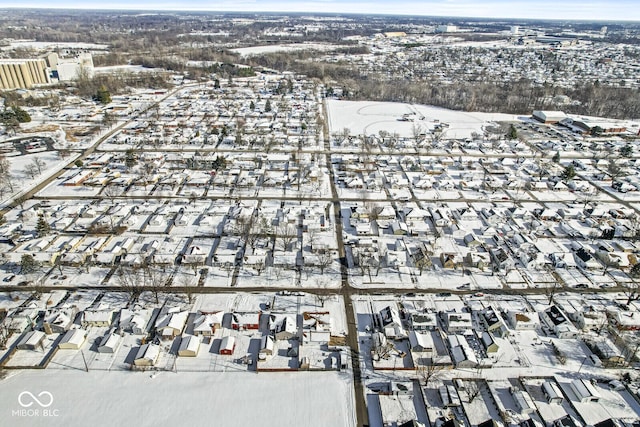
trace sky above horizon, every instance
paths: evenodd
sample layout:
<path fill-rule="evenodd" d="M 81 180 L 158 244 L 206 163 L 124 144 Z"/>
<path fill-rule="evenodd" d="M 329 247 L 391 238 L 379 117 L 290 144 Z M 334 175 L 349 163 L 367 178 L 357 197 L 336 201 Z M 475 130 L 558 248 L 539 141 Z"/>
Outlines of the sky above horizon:
<path fill-rule="evenodd" d="M 105 3 L 82 0 L 59 0 L 55 2 L 40 0 L 31 0 L 27 4 L 14 0 L 0 0 L 0 7 L 31 8 L 59 8 L 134 10 L 184 10 L 262 12 L 293 12 L 385 14 L 495 18 L 518 18 L 572 20 L 613 20 L 640 21 L 640 8 L 637 0 L 564 0 L 560 1 L 542 0 L 533 1 L 519 0 L 442 0 L 436 1 L 400 0 L 396 1 L 380 0 L 317 0 L 313 1 L 279 0 L 191 0 L 187 2 L 179 2 L 175 0 L 115 0 Z"/>

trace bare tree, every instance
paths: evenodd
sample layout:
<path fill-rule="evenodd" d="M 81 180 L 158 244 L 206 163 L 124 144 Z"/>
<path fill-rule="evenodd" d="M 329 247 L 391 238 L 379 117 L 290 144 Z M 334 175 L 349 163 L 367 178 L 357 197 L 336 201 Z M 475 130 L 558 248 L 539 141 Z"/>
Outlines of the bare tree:
<path fill-rule="evenodd" d="M 138 277 L 137 273 L 134 269 L 120 265 L 117 269 L 115 273 L 117 282 L 123 290 L 124 292 L 128 293 L 132 302 L 138 298 L 142 292 L 142 281 Z"/>
<path fill-rule="evenodd" d="M 428 386 L 430 382 L 439 378 L 444 368 L 440 365 L 436 365 L 432 363 L 429 363 L 425 365 L 420 365 L 416 367 L 416 373 L 419 379 L 423 381 L 425 387 L 429 387 Z"/>
<path fill-rule="evenodd" d="M 184 290 L 185 294 L 187 298 L 190 305 L 193 301 L 193 299 L 196 288 L 195 282 L 194 278 L 185 274 L 180 277 L 180 285 Z"/>
<path fill-rule="evenodd" d="M 465 382 L 465 390 L 467 395 L 467 399 L 468 403 L 471 403 L 480 395 L 481 389 L 480 381 L 477 379 L 470 379 Z"/>
<path fill-rule="evenodd" d="M 326 268 L 327 268 L 332 264 L 333 260 L 332 253 L 328 250 L 326 250 L 322 252 L 317 254 L 316 259 L 317 264 L 320 270 L 320 273 L 323 274 Z"/>
<path fill-rule="evenodd" d="M 277 227 L 277 237 L 280 241 L 281 244 L 284 251 L 287 251 L 290 245 L 297 239 L 296 230 L 294 227 L 288 224 L 282 224 Z"/>

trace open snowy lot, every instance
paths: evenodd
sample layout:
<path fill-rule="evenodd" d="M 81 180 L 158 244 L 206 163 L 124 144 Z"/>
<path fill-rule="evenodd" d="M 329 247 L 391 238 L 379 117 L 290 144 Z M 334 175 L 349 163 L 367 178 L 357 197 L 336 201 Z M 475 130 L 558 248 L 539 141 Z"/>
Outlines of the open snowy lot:
<path fill-rule="evenodd" d="M 363 134 L 367 135 L 376 134 L 382 130 L 392 133 L 397 133 L 402 137 L 413 137 L 413 126 L 419 126 L 426 130 L 432 130 L 436 124 L 448 124 L 449 126 L 445 131 L 445 138 L 470 138 L 473 132 L 483 134 L 483 126 L 492 121 L 515 121 L 519 120 L 518 116 L 498 113 L 494 114 L 456 111 L 431 106 L 386 102 L 352 101 L 327 100 L 329 120 L 329 125 L 331 132 L 338 132 L 346 128 L 350 129 L 352 135 Z M 411 120 L 402 120 L 403 116 L 411 118 Z"/>
<path fill-rule="evenodd" d="M 328 372 L 265 373 L 255 374 L 230 372 L 224 373 L 142 373 L 91 371 L 56 371 L 18 371 L 3 382 L 2 402 L 0 412 L 7 425 L 20 426 L 78 425 L 107 426 L 136 424 L 141 425 L 226 425 L 231 426 L 259 424 L 265 426 L 299 425 L 310 426 L 355 426 L 352 381 L 348 373 Z M 21 400 L 23 405 L 31 403 L 30 408 L 22 407 L 17 397 L 26 391 L 34 395 L 45 405 L 51 403 L 45 409 L 25 393 Z M 42 392 L 50 393 L 52 400 Z"/>

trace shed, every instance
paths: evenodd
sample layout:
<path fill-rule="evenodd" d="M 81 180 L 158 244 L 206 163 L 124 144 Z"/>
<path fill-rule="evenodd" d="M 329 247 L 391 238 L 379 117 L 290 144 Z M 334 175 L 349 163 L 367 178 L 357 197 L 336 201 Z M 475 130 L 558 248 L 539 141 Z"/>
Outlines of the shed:
<path fill-rule="evenodd" d="M 66 349 L 79 350 L 84 343 L 86 339 L 86 331 L 82 329 L 71 329 L 67 331 L 58 345 L 59 349 Z"/>
<path fill-rule="evenodd" d="M 231 336 L 225 336 L 220 343 L 219 354 L 224 355 L 232 355 L 234 352 L 236 344 L 235 341 L 235 337 Z"/>

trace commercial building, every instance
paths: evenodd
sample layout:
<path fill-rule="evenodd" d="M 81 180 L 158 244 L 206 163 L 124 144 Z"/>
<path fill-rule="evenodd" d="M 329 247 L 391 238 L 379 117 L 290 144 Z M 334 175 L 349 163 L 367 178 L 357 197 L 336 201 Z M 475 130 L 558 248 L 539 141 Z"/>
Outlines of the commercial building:
<path fill-rule="evenodd" d="M 35 85 L 50 83 L 50 80 L 45 59 L 6 59 L 0 61 L 0 89 L 27 89 L 31 88 Z"/>

